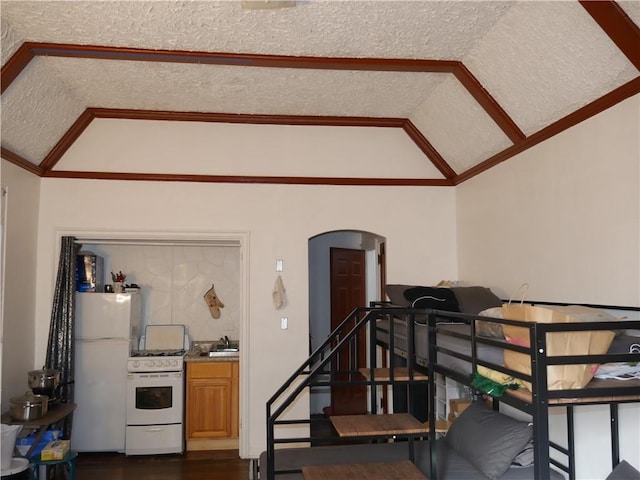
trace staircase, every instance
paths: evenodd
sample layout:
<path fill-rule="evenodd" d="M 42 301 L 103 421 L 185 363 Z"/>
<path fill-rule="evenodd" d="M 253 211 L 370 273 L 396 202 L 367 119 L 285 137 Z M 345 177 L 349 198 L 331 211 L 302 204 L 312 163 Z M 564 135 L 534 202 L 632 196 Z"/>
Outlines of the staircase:
<path fill-rule="evenodd" d="M 377 335 L 380 321 L 386 318 L 388 326 L 389 350 L 394 351 L 394 317 L 403 318 L 412 326 L 416 310 L 393 307 L 383 304 L 375 304 L 370 307 L 355 309 L 330 335 L 326 340 L 291 376 L 267 402 L 267 465 L 261 465 L 261 480 L 275 480 L 279 474 L 303 472 L 305 480 L 329 478 L 334 479 L 367 470 L 372 465 L 352 463 L 340 465 L 300 465 L 301 469 L 275 470 L 276 449 L 284 444 L 308 447 L 315 440 L 310 433 L 306 436 L 295 436 L 290 433 L 302 426 L 311 433 L 310 418 L 289 418 L 292 405 L 302 396 L 316 388 L 323 387 L 347 389 L 365 387 L 367 394 L 367 413 L 351 415 L 331 415 L 330 420 L 337 434 L 329 439 L 334 444 L 373 443 L 405 441 L 410 461 L 414 460 L 414 439 L 434 435 L 434 429 L 414 417 L 413 395 L 407 395 L 406 411 L 399 413 L 389 413 L 389 406 L 378 400 L 387 398 L 385 391 L 391 386 L 429 385 L 429 391 L 433 391 L 433 375 L 428 373 L 428 368 L 417 366 L 413 344 L 413 328 L 407 328 L 407 367 L 388 368 L 387 352 L 377 347 Z M 375 464 L 376 476 L 367 478 L 425 478 L 411 462 L 390 462 L 383 464 Z M 366 361 L 357 353 L 366 350 Z"/>

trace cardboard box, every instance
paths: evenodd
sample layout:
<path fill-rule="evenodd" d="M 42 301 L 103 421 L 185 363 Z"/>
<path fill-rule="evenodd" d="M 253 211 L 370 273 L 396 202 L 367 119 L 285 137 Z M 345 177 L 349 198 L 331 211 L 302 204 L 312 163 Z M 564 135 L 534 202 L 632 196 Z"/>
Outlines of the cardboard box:
<path fill-rule="evenodd" d="M 471 400 L 465 399 L 450 399 L 450 412 L 448 420 L 451 424 L 471 403 Z"/>
<path fill-rule="evenodd" d="M 45 446 L 41 452 L 41 461 L 62 460 L 69 451 L 70 447 L 70 440 L 56 440 L 49 443 Z"/>
<path fill-rule="evenodd" d="M 60 430 L 48 430 L 43 435 L 43 436 L 31 453 L 31 456 L 39 456 L 43 448 L 47 446 L 47 444 L 61 437 L 63 432 Z M 36 433 L 32 433 L 27 436 L 16 438 L 16 447 L 21 456 L 25 456 L 29 449 L 34 444 Z"/>

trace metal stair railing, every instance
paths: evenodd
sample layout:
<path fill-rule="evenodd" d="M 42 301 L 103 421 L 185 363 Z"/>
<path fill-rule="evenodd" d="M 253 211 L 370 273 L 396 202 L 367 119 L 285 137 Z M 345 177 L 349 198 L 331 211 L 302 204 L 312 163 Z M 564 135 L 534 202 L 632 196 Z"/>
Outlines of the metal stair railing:
<path fill-rule="evenodd" d="M 386 307 L 372 302 L 373 307 L 362 307 L 354 309 L 327 338 L 282 385 L 266 403 L 267 431 L 267 479 L 272 480 L 277 473 L 281 474 L 299 472 L 299 470 L 275 470 L 275 446 L 279 443 L 297 443 L 310 442 L 313 437 L 275 438 L 275 426 L 283 425 L 310 424 L 310 419 L 288 420 L 278 420 L 288 408 L 308 387 L 319 386 L 333 386 L 342 384 L 355 385 L 374 385 L 381 382 L 375 380 L 373 370 L 376 366 L 376 320 L 386 316 L 389 320 L 389 341 L 392 352 L 395 340 L 393 317 L 405 315 L 411 328 L 407 328 L 408 362 L 410 381 L 413 381 L 413 369 L 416 365 L 413 341 L 413 322 L 416 310 L 396 307 Z M 370 380 L 354 380 L 354 373 L 357 373 L 357 360 L 352 352 L 357 352 L 361 334 L 370 325 L 368 342 L 370 346 L 367 365 L 371 370 Z M 346 372 L 336 371 L 332 367 L 340 364 L 340 356 L 346 351 L 349 357 L 348 381 L 315 381 L 319 376 Z M 370 388 L 370 401 L 373 409 L 375 403 L 375 388 Z M 390 369 L 390 380 L 384 383 L 393 383 L 394 379 L 393 369 Z"/>

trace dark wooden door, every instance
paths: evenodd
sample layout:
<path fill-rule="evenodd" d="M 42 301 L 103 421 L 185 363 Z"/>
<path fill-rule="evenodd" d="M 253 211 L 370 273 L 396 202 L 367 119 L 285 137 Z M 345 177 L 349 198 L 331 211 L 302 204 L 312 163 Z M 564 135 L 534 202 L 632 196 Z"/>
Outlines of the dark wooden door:
<path fill-rule="evenodd" d="M 366 260 L 364 250 L 337 248 L 330 248 L 331 331 L 333 331 L 357 307 L 366 306 Z M 366 413 L 367 407 L 366 385 L 357 385 L 355 386 L 334 386 L 331 390 L 331 415 L 341 415 Z M 357 357 L 357 364 L 365 367 L 366 357 L 366 333 L 363 329 L 359 335 L 358 350 L 351 353 Z M 343 373 L 353 368 L 353 357 L 345 353 L 340 356 L 339 362 L 334 367 Z M 351 378 L 363 378 L 358 375 L 350 377 L 347 373 L 335 375 L 335 380 L 347 380 Z"/>

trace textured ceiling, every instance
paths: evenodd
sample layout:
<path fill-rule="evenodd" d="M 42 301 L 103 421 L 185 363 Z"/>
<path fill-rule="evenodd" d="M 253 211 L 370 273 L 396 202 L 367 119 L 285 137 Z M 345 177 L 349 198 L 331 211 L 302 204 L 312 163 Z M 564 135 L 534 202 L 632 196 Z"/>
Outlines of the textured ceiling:
<path fill-rule="evenodd" d="M 250 124 L 382 126 L 401 129 L 437 168 L 411 184 L 455 184 L 640 91 L 640 1 L 600 2 L 595 13 L 589 2 L 567 1 L 297 1 L 294 7 L 247 9 L 238 1 L 1 1 L 2 99 L 2 157 L 42 176 L 55 176 L 58 161 L 90 124 L 101 117 L 146 121 L 153 119 L 229 123 L 229 113 L 250 132 Z M 327 171 L 318 171 L 317 164 L 305 175 L 329 179 L 338 175 L 327 161 Z M 351 182 L 367 184 L 366 166 L 359 172 L 350 171 Z M 395 158 L 388 165 L 390 179 L 406 169 Z M 227 165 L 219 175 L 251 177 L 251 166 L 236 174 Z M 279 180 L 293 184 L 306 174 L 302 166 L 288 179 Z M 152 162 L 129 171 L 160 173 Z M 108 167 L 84 166 L 85 171 L 108 173 Z M 270 172 L 261 165 L 259 175 L 268 177 Z M 217 172 L 206 171 L 208 182 Z M 273 6 L 262 0 L 257 5 Z"/>

